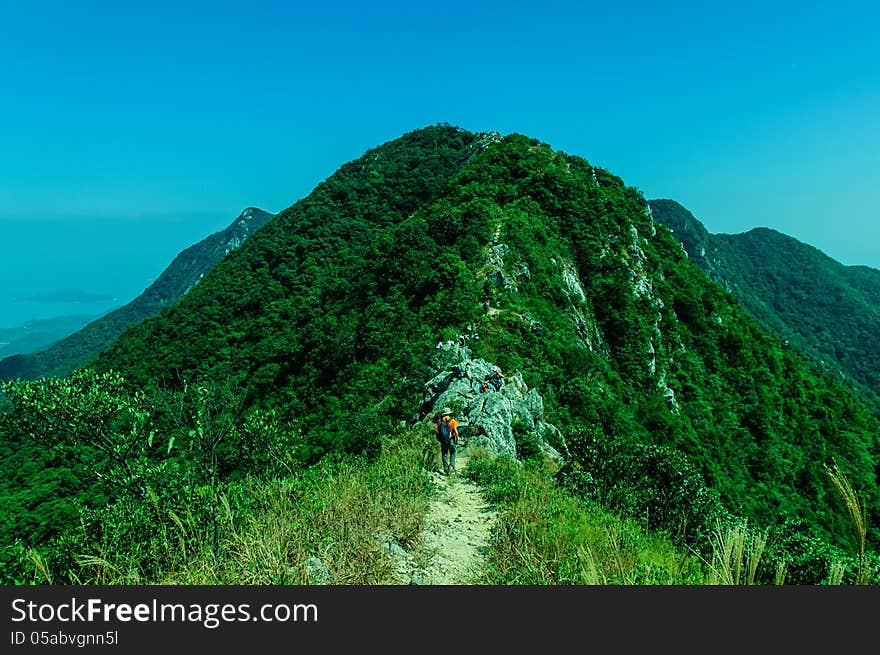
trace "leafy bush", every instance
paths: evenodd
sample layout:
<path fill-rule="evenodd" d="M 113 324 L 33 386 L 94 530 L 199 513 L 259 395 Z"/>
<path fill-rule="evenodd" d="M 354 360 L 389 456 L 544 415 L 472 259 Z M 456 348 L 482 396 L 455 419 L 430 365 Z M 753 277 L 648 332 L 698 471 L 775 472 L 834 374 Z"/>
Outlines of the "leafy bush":
<path fill-rule="evenodd" d="M 724 515 L 717 493 L 708 488 L 701 473 L 682 453 L 667 448 L 623 437 L 616 439 L 585 430 L 568 436 L 568 447 L 574 458 L 556 475 L 563 485 L 582 496 L 593 500 L 631 517 L 641 519 L 649 529 L 662 530 L 675 538 L 678 543 L 694 545 L 705 543 L 716 520 Z"/>

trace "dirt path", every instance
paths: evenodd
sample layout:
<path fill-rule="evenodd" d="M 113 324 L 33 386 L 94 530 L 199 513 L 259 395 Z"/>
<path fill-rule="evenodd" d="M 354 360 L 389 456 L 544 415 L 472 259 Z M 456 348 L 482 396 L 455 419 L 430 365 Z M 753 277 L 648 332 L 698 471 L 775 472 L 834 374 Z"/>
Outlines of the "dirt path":
<path fill-rule="evenodd" d="M 438 488 L 438 494 L 428 508 L 419 545 L 414 552 L 408 553 L 399 547 L 388 550 L 395 561 L 395 579 L 398 584 L 454 585 L 473 584 L 480 571 L 488 547 L 491 530 L 496 519 L 496 511 L 487 502 L 478 486 L 458 474 L 446 476 L 434 471 L 431 475 Z M 467 453 L 465 449 L 458 454 L 456 464 L 458 471 L 462 471 L 467 463 Z"/>

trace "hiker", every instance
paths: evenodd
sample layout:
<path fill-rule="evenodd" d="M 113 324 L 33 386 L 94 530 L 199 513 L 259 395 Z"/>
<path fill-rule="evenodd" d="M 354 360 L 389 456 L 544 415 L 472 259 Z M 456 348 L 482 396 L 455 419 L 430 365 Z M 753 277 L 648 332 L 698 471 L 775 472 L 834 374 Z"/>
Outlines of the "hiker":
<path fill-rule="evenodd" d="M 480 392 L 496 391 L 495 387 L 489 380 L 488 376 L 481 384 Z"/>
<path fill-rule="evenodd" d="M 500 389 L 503 385 L 503 381 L 504 377 L 499 367 L 497 366 L 492 366 L 492 371 L 488 377 L 488 381 L 493 385 L 496 390 Z"/>
<path fill-rule="evenodd" d="M 444 407 L 441 415 L 437 422 L 437 438 L 441 447 L 441 458 L 445 474 L 448 474 L 455 471 L 455 446 L 458 442 L 458 424 L 451 416 L 451 412 L 450 408 Z"/>

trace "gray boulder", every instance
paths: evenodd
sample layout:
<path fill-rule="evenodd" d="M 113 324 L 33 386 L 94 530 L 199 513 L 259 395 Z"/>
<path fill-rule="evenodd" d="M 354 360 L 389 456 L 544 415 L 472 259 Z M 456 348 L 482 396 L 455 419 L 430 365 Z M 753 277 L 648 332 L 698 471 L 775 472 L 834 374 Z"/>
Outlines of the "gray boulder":
<path fill-rule="evenodd" d="M 508 374 L 501 389 L 497 391 L 481 391 L 482 382 L 491 373 L 493 365 L 484 359 L 474 358 L 471 349 L 457 344 L 442 344 L 435 353 L 434 366 L 438 373 L 425 384 L 422 414 L 434 420 L 446 406 L 450 408 L 459 424 L 459 432 L 468 447 L 481 448 L 494 457 L 505 455 L 517 458 L 517 440 L 527 439 L 552 459 L 561 463 L 567 450 L 563 436 L 555 426 L 544 421 L 543 400 L 537 391 L 528 387 L 519 371 Z"/>

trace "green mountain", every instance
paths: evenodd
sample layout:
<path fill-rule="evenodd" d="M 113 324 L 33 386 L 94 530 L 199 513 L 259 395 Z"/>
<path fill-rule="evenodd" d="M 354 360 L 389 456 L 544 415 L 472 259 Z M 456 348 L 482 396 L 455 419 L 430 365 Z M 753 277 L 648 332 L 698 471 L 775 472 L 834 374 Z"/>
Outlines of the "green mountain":
<path fill-rule="evenodd" d="M 610 172 L 526 136 L 468 132 L 445 124 L 412 131 L 346 164 L 219 262 L 179 303 L 129 329 L 87 367 L 65 380 L 5 384 L 11 406 L 0 426 L 10 442 L 30 436 L 56 455 L 50 469 L 74 460 L 80 473 L 91 471 L 89 496 L 113 509 L 71 537 L 58 519 L 56 536 L 44 533 L 47 557 L 62 563 L 73 551 L 141 548 L 137 535 L 156 533 L 156 522 L 173 509 L 182 526 L 213 525 L 202 543 L 180 526 L 181 547 L 219 552 L 218 525 L 239 515 L 260 511 L 252 480 L 277 474 L 307 493 L 317 475 L 350 456 L 377 457 L 388 437 L 427 428 L 437 407 L 426 399 L 443 399 L 453 385 L 497 363 L 524 409 L 505 417 L 519 460 L 530 460 L 544 452 L 560 453 L 553 480 L 576 496 L 630 517 L 696 551 L 709 541 L 722 520 L 774 531 L 768 546 L 796 582 L 827 578 L 830 549 L 858 550 L 851 515 L 826 467 L 840 466 L 864 510 L 868 550 L 880 546 L 880 422 L 838 379 L 783 345 L 689 259 L 669 230 L 655 223 L 644 196 Z M 11 526 L 24 534 L 40 505 L 31 502 L 32 514 L 15 514 Z M 70 490 L 87 478 L 71 476 L 40 482 Z M 471 414 L 469 438 L 485 437 L 493 426 L 479 424 Z M 462 343 L 458 366 L 437 358 Z M 478 414 L 491 404 L 474 389 Z"/>
<path fill-rule="evenodd" d="M 34 379 L 46 376 L 63 376 L 93 360 L 129 327 L 155 315 L 178 301 L 220 260 L 271 219 L 273 214 L 254 208 L 247 208 L 236 220 L 223 230 L 213 234 L 181 252 L 154 282 L 143 293 L 127 304 L 87 324 L 83 322 L 65 334 L 63 339 L 44 342 L 40 346 L 52 345 L 38 352 L 13 355 L 0 360 L 0 379 L 19 378 Z M 52 295 L 52 299 L 62 296 L 72 297 L 81 292 L 67 291 Z"/>
<path fill-rule="evenodd" d="M 742 234 L 712 234 L 685 208 L 673 200 L 649 200 L 654 217 L 669 228 L 684 247 L 692 261 L 735 296 L 762 324 L 792 347 L 815 358 L 831 370 L 840 371 L 849 379 L 864 387 L 876 399 L 880 394 L 880 271 L 864 266 L 845 266 L 813 247 L 771 229 L 757 228 Z"/>
<path fill-rule="evenodd" d="M 726 294 L 694 267 L 668 232 L 656 229 L 643 196 L 610 173 L 525 136 L 476 135 L 452 128 L 437 127 L 411 133 L 346 165 L 217 266 L 193 293 L 160 317 L 134 327 L 96 362 L 97 371 L 119 370 L 137 385 L 199 376 L 231 379 L 250 404 L 278 407 L 308 426 L 310 454 L 368 447 L 371 431 L 361 425 L 390 426 L 415 414 L 423 382 L 430 378 L 428 357 L 437 339 L 461 333 L 468 323 L 480 326 L 479 349 L 507 370 L 519 370 L 550 398 L 557 425 L 588 431 L 601 444 L 611 439 L 669 447 L 693 460 L 731 509 L 766 524 L 786 516 L 808 517 L 829 534 L 839 532 L 846 515 L 815 503 L 832 491 L 820 469 L 833 452 L 851 462 L 864 492 L 876 499 L 877 422 L 841 386 L 784 349 Z M 500 266 L 490 244 L 495 233 L 508 250 Z M 481 301 L 486 299 L 499 313 L 485 314 Z"/>

